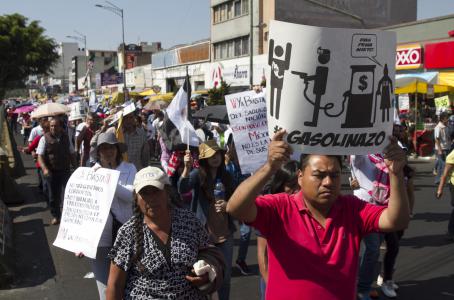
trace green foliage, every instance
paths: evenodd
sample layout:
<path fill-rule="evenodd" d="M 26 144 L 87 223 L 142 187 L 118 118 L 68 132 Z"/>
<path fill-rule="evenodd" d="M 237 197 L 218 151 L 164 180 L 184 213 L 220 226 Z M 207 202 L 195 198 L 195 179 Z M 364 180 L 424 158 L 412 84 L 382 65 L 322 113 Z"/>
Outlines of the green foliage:
<path fill-rule="evenodd" d="M 53 64 L 57 62 L 59 57 L 56 49 L 57 45 L 53 39 L 44 35 L 44 28 L 40 27 L 38 21 L 33 21 L 27 24 L 29 19 L 19 14 L 12 14 L 0 16 L 0 99 L 4 97 L 6 90 L 22 86 L 29 75 L 48 75 Z"/>
<path fill-rule="evenodd" d="M 230 86 L 223 80 L 221 80 L 221 83 L 219 87 L 215 87 L 211 89 L 208 90 L 208 97 L 207 104 L 210 105 L 225 105 L 225 100 L 224 96 L 229 94 L 229 90 Z"/>

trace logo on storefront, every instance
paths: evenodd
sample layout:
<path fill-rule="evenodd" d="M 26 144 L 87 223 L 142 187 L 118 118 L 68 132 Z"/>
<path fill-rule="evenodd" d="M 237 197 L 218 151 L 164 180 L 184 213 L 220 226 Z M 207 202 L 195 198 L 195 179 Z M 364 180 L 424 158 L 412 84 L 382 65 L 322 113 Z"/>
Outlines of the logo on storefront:
<path fill-rule="evenodd" d="M 222 65 L 218 63 L 212 67 L 211 76 L 211 82 L 213 83 L 213 87 L 217 87 L 220 85 L 222 78 Z"/>
<path fill-rule="evenodd" d="M 403 46 L 398 48 L 396 54 L 396 70 L 409 69 L 416 69 L 421 67 L 423 62 L 422 57 L 422 50 L 421 45 L 415 45 L 411 46 Z"/>

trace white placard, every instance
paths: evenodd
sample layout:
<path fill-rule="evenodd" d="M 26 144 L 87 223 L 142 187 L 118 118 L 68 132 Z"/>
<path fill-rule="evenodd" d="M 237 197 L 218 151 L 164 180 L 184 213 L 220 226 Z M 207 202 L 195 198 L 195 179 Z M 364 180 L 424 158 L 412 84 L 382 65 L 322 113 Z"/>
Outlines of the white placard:
<path fill-rule="evenodd" d="M 398 96 L 399 105 L 399 109 L 402 110 L 409 110 L 410 108 L 409 95 L 407 94 L 402 94 Z"/>
<path fill-rule="evenodd" d="M 95 171 L 91 168 L 83 167 L 79 167 L 72 175 L 66 185 L 62 215 L 61 221 L 57 237 L 53 245 L 74 252 L 82 252 L 86 256 L 92 258 L 96 258 L 97 246 L 106 223 L 120 173 L 119 171 L 102 168 Z"/>
<path fill-rule="evenodd" d="M 335 155 L 380 153 L 388 143 L 388 136 L 392 135 L 394 86 L 396 33 L 373 30 L 324 28 L 272 21 L 270 25 L 268 72 L 269 83 L 267 89 L 268 126 L 271 134 L 281 128 L 285 128 L 288 134 L 285 139 L 295 150 L 304 153 L 313 153 Z"/>
<path fill-rule="evenodd" d="M 253 173 L 266 162 L 269 142 L 269 137 L 267 123 L 267 116 L 266 101 L 264 93 L 257 93 L 254 91 L 249 91 L 234 94 L 226 95 L 225 100 L 238 158 L 242 173 L 244 174 Z"/>

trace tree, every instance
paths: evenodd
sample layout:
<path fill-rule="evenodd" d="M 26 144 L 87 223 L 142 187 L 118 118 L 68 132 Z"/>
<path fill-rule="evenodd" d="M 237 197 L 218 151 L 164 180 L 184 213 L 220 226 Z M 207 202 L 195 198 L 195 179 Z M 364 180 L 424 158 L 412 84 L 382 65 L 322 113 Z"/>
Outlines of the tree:
<path fill-rule="evenodd" d="M 27 24 L 29 19 L 19 14 L 12 14 L 0 16 L 0 100 L 4 97 L 5 93 L 8 89 L 12 89 L 20 87 L 24 87 L 25 81 L 29 75 L 49 75 L 51 67 L 58 61 L 59 57 L 56 49 L 57 45 L 53 39 L 44 35 L 45 29 L 39 26 L 39 21 L 33 21 Z"/>
<path fill-rule="evenodd" d="M 229 94 L 229 90 L 230 86 L 223 80 L 221 80 L 221 85 L 220 83 L 219 89 L 216 85 L 214 88 L 208 90 L 208 99 L 207 101 L 208 105 L 225 105 L 225 100 L 224 96 Z"/>

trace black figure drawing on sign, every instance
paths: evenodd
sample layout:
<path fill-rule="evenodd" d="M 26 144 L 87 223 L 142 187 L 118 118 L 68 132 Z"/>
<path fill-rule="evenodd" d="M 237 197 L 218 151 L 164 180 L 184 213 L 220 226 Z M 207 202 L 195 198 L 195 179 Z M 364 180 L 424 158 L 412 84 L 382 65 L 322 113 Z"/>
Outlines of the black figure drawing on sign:
<path fill-rule="evenodd" d="M 383 72 L 383 77 L 379 80 L 376 93 L 376 98 L 375 103 L 377 103 L 378 97 L 380 95 L 380 108 L 382 111 L 382 122 L 389 121 L 389 111 L 392 105 L 393 91 L 392 81 L 388 74 L 388 68 L 386 63 Z M 374 114 L 374 123 L 375 121 L 375 112 Z"/>
<path fill-rule="evenodd" d="M 291 53 L 292 46 L 291 42 L 286 44 L 285 54 L 285 58 L 283 58 L 284 54 L 284 49 L 278 45 L 274 48 L 274 40 L 271 38 L 269 46 L 269 58 L 268 63 L 271 67 L 271 84 L 270 107 L 270 115 L 273 116 L 274 114 L 276 119 L 279 119 L 280 101 L 284 78 L 284 72 L 289 69 Z M 276 103 L 275 114 L 274 113 L 274 99 L 276 99 Z M 274 98 L 275 90 L 276 92 L 276 98 Z"/>
<path fill-rule="evenodd" d="M 299 77 L 304 80 L 305 87 L 304 94 L 305 99 L 314 106 L 312 121 L 305 121 L 304 124 L 305 126 L 316 127 L 318 123 L 319 112 L 321 109 L 324 110 L 326 115 L 332 117 L 336 117 L 340 115 L 340 113 L 335 115 L 327 113 L 329 112 L 327 111 L 334 107 L 334 103 L 329 103 L 325 106 L 321 106 L 321 97 L 325 94 L 327 85 L 328 75 L 329 68 L 323 65 L 327 64 L 330 60 L 330 50 L 318 47 L 317 52 L 318 56 L 318 60 L 321 65 L 317 67 L 314 75 L 308 76 L 307 73 L 293 71 L 290 73 L 301 76 Z M 315 101 L 312 101 L 307 95 L 307 91 L 310 81 L 314 81 L 313 91 L 314 96 L 315 94 Z"/>

